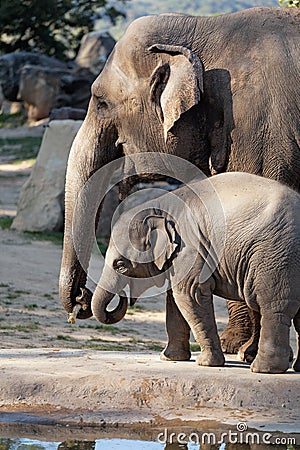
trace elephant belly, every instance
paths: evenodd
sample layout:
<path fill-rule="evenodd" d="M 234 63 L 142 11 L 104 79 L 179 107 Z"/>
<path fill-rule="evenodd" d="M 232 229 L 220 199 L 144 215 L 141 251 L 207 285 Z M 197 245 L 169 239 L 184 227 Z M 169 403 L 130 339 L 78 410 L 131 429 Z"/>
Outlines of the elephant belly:
<path fill-rule="evenodd" d="M 217 282 L 216 280 L 215 288 L 213 294 L 224 298 L 228 300 L 232 300 L 243 301 L 244 299 L 240 297 L 238 291 L 238 287 L 235 285 L 230 283 L 226 283 L 223 281 L 218 280 Z"/>

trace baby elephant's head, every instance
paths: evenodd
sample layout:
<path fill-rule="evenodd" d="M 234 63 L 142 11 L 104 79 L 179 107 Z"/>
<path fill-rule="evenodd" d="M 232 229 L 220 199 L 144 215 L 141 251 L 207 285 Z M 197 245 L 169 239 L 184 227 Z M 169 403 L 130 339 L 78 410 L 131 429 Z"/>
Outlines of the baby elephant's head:
<path fill-rule="evenodd" d="M 116 323 L 124 317 L 128 304 L 126 295 L 123 290 L 127 284 L 130 289 L 130 304 L 133 305 L 138 297 L 149 288 L 155 285 L 162 288 L 166 279 L 165 272 L 170 266 L 172 260 L 176 254 L 179 247 L 179 237 L 176 232 L 174 222 L 156 210 L 146 209 L 135 214 L 130 211 L 122 214 L 113 227 L 111 237 L 105 259 L 105 266 L 92 300 L 92 310 L 95 317 L 102 323 Z M 116 293 L 120 296 L 120 302 L 114 310 L 108 312 L 107 307 Z"/>

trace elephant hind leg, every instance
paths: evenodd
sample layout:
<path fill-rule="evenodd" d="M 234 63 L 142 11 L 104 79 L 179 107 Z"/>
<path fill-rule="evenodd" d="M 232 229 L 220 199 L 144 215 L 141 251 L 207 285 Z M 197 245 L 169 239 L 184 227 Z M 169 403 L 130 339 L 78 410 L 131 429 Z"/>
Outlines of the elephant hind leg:
<path fill-rule="evenodd" d="M 252 331 L 252 322 L 249 315 L 249 310 L 245 302 L 227 300 L 227 304 L 229 316 L 229 321 L 226 328 L 223 332 L 220 337 L 222 349 L 224 353 L 238 353 L 241 346 L 251 339 Z"/>
<path fill-rule="evenodd" d="M 296 331 L 297 337 L 297 356 L 293 364 L 293 368 L 296 372 L 300 372 L 300 308 L 293 320 L 293 323 Z"/>
<path fill-rule="evenodd" d="M 290 352 L 289 339 L 291 320 L 289 316 L 279 311 L 273 311 L 269 309 L 263 310 L 261 308 L 261 326 L 258 353 L 251 366 L 251 370 L 254 372 L 265 373 L 283 373 L 288 369 L 289 365 Z"/>
<path fill-rule="evenodd" d="M 242 345 L 238 352 L 238 355 L 241 361 L 252 363 L 256 356 L 258 351 L 258 346 L 260 335 L 260 321 L 261 317 L 259 312 L 249 309 L 249 315 L 251 319 L 252 323 L 252 335 L 250 339 L 246 343 Z"/>

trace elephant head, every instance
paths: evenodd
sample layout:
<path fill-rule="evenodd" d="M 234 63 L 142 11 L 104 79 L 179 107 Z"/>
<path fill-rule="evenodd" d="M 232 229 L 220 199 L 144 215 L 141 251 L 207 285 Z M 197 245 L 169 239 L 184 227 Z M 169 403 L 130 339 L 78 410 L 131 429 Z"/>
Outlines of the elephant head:
<path fill-rule="evenodd" d="M 162 215 L 148 209 L 137 214 L 132 219 L 132 213 L 123 215 L 114 225 L 108 249 L 106 255 L 104 269 L 92 299 L 92 311 L 97 320 L 106 324 L 116 323 L 122 319 L 126 312 L 128 303 L 123 288 L 128 284 L 130 288 L 130 305 L 134 304 L 137 298 L 150 287 L 154 286 L 163 287 L 166 277 L 165 269 L 175 255 L 179 246 L 179 242 L 173 222 Z M 120 295 L 120 301 L 117 307 L 112 312 L 106 309 L 116 293 Z"/>
<path fill-rule="evenodd" d="M 101 205 L 95 204 L 92 211 L 87 210 L 87 202 L 82 201 L 82 207 L 78 207 L 78 197 L 92 175 L 107 164 L 123 155 L 130 155 L 137 152 L 161 152 L 178 155 L 194 162 L 196 153 L 198 166 L 208 172 L 208 157 L 205 133 L 201 128 L 202 114 L 201 98 L 203 90 L 203 64 L 192 48 L 192 44 L 188 29 L 193 30 L 195 18 L 180 17 L 187 30 L 181 35 L 174 33 L 171 39 L 167 32 L 161 33 L 165 26 L 172 28 L 174 22 L 179 18 L 175 16 L 167 16 L 159 18 L 143 18 L 133 22 L 124 36 L 116 45 L 101 73 L 92 85 L 92 94 L 86 118 L 73 143 L 68 163 L 66 179 L 65 210 L 65 231 L 60 280 L 60 297 L 65 310 L 70 313 L 74 305 L 79 302 L 86 309 L 81 311 L 79 318 L 90 317 L 91 292 L 86 288 L 87 271 L 92 248 L 94 227 L 101 210 Z M 112 173 L 108 171 L 101 182 L 108 183 Z M 77 224 L 76 247 L 74 243 L 74 220 Z M 139 167 L 138 172 L 143 174 L 143 167 Z M 203 147 L 203 151 L 199 153 L 199 147 Z"/>

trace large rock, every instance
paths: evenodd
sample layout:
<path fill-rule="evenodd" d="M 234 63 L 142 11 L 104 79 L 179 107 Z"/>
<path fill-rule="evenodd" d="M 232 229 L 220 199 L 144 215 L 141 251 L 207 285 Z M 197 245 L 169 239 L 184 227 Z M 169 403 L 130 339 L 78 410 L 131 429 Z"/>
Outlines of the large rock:
<path fill-rule="evenodd" d="M 52 109 L 63 107 L 77 108 L 87 109 L 90 97 L 90 88 L 95 77 L 88 69 L 76 68 L 72 70 L 55 68 L 32 65 L 25 65 L 20 72 L 18 99 L 22 100 L 28 112 L 28 118 L 29 122 L 37 121 L 48 117 Z"/>
<path fill-rule="evenodd" d="M 83 121 L 65 120 L 51 121 L 47 128 L 46 128 L 37 160 L 30 177 L 24 185 L 19 197 L 16 217 L 13 222 L 12 228 L 22 231 L 53 231 L 62 230 L 63 226 L 64 212 L 64 196 L 65 174 L 70 148 L 75 136 Z"/>
<path fill-rule="evenodd" d="M 2 88 L 4 97 L 11 102 L 17 101 L 18 91 L 19 93 L 20 74 L 22 69 L 26 64 L 42 66 L 48 68 L 57 68 L 65 70 L 69 67 L 67 64 L 53 57 L 49 57 L 38 53 L 22 52 L 17 52 L 0 56 L 0 84 Z"/>
<path fill-rule="evenodd" d="M 48 117 L 51 110 L 56 107 L 58 97 L 61 91 L 61 78 L 69 73 L 66 70 L 54 68 L 46 68 L 42 66 L 26 65 L 21 69 L 20 74 L 18 100 L 22 100 L 26 109 L 29 122 L 33 121 L 37 121 Z"/>
<path fill-rule="evenodd" d="M 82 39 L 80 48 L 78 54 L 76 58 L 76 62 L 79 66 L 87 68 L 97 76 L 103 68 L 104 65 L 116 42 L 111 35 L 107 32 L 90 32 L 85 35 Z"/>

